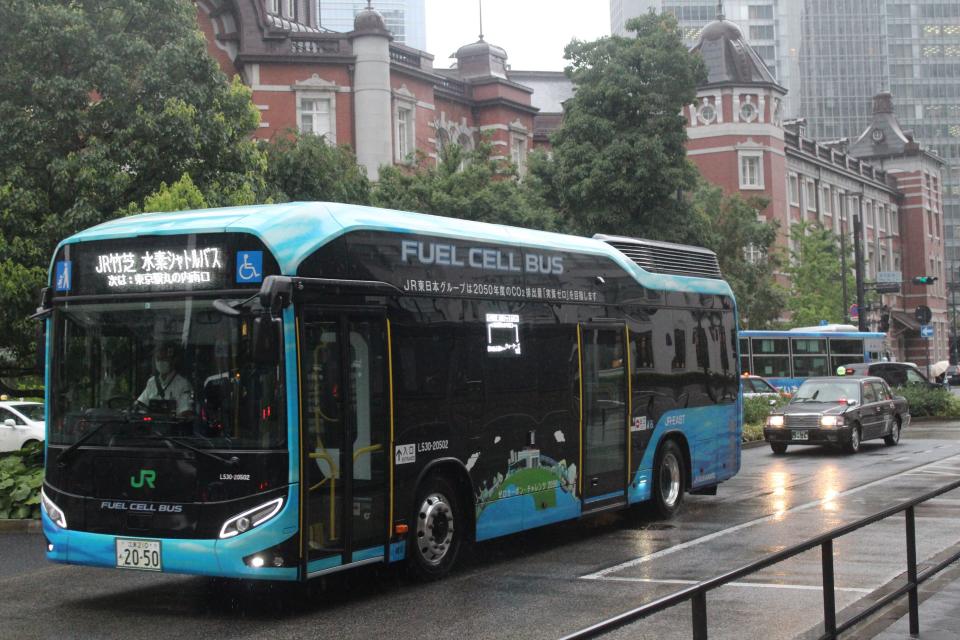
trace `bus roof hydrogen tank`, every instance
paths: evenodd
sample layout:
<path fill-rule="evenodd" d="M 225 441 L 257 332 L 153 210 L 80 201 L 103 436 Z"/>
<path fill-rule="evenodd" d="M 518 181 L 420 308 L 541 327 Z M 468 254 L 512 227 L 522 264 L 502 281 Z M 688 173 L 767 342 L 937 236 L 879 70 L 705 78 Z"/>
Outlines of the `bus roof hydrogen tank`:
<path fill-rule="evenodd" d="M 676 512 L 688 492 L 710 493 L 739 470 L 741 429 L 736 306 L 713 253 L 700 248 L 609 236 L 589 239 L 411 213 L 329 203 L 296 203 L 125 217 L 68 237 L 56 250 L 39 314 L 45 324 L 47 431 L 41 519 L 51 561 L 113 568 L 277 580 L 300 580 L 367 563 L 406 561 L 422 578 L 442 577 L 454 565 L 462 545 L 649 500 L 665 518 Z"/>

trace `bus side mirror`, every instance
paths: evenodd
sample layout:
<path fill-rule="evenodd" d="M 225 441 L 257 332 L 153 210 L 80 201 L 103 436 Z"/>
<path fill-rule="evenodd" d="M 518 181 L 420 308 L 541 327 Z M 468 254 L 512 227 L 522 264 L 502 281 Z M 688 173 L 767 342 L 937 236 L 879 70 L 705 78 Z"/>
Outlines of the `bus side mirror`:
<path fill-rule="evenodd" d="M 280 346 L 282 342 L 282 321 L 265 314 L 254 319 L 252 336 L 253 348 L 253 359 L 256 364 L 261 365 L 273 366 L 278 363 L 280 354 Z"/>

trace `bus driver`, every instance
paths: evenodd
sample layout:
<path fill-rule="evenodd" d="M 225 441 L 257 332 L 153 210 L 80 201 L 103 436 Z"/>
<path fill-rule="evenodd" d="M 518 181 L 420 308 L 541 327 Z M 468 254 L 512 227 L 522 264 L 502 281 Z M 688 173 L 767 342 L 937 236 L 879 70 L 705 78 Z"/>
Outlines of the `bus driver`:
<path fill-rule="evenodd" d="M 157 407 L 157 401 L 165 401 L 174 405 L 169 407 L 171 412 L 175 407 L 177 417 L 190 417 L 192 413 L 192 389 L 187 379 L 178 373 L 175 368 L 176 356 L 176 347 L 169 343 L 162 343 L 156 347 L 154 354 L 154 373 L 149 379 L 143 391 L 137 399 L 138 404 L 153 410 Z"/>

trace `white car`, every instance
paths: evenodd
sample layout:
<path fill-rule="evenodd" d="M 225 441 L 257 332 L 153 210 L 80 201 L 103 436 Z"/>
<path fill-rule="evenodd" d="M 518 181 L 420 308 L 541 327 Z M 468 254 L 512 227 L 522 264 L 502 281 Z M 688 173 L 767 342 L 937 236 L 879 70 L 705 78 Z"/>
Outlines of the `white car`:
<path fill-rule="evenodd" d="M 43 442 L 45 437 L 45 425 L 44 404 L 36 402 L 14 401 L 0 401 L 0 452 L 14 451 L 34 442 Z"/>

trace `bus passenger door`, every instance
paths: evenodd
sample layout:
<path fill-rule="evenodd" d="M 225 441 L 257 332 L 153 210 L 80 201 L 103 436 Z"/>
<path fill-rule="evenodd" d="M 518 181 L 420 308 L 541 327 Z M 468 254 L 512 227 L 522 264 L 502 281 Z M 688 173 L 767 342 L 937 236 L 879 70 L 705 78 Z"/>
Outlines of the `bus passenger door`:
<path fill-rule="evenodd" d="M 582 492 L 584 512 L 626 502 L 626 496 L 628 407 L 626 370 L 625 327 L 619 324 L 601 326 L 591 325 L 581 327 L 583 433 L 582 438 L 583 464 L 582 475 L 583 479 Z"/>
<path fill-rule="evenodd" d="M 389 393 L 387 331 L 384 315 L 362 311 L 338 311 L 316 307 L 306 307 L 301 317 L 300 338 L 301 367 L 303 552 L 308 576 L 340 565 L 382 558 L 386 543 L 386 516 L 388 493 Z"/>

